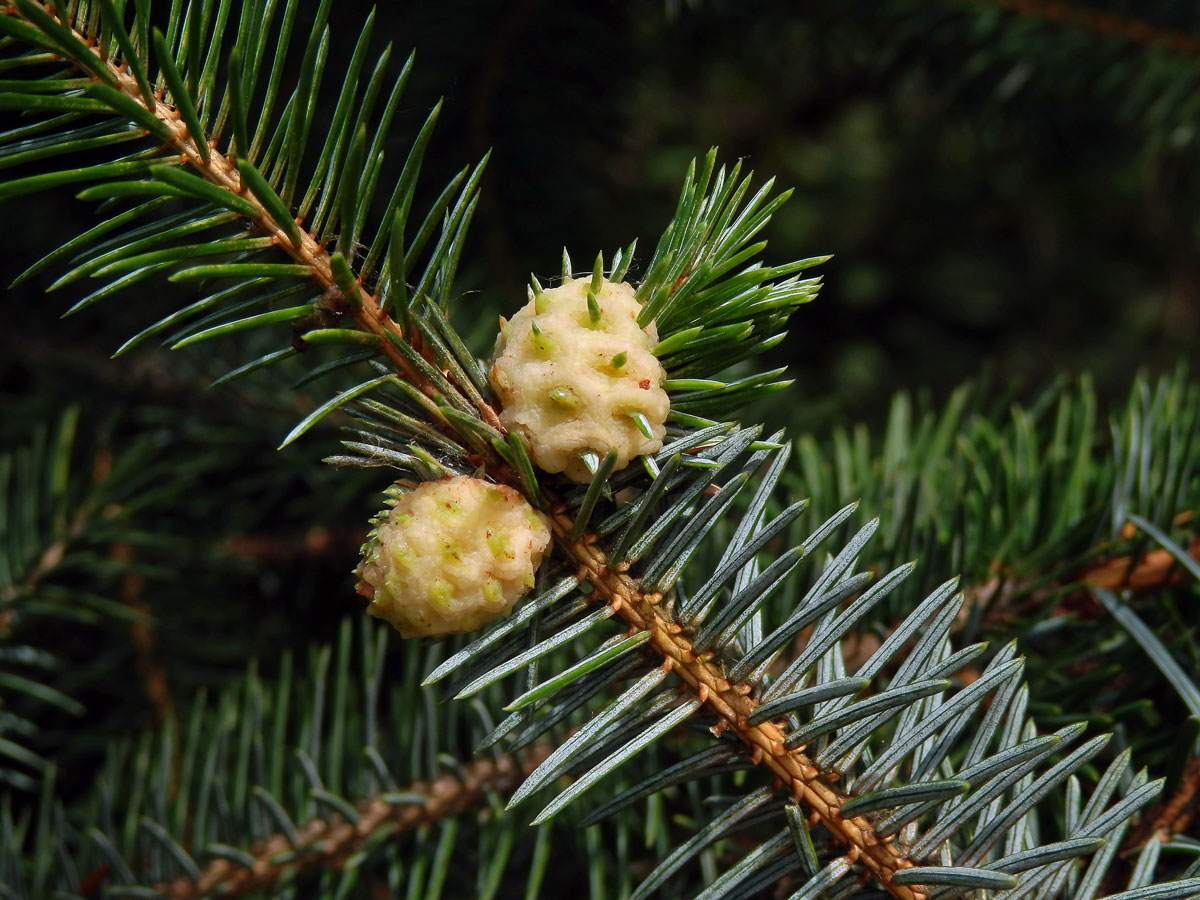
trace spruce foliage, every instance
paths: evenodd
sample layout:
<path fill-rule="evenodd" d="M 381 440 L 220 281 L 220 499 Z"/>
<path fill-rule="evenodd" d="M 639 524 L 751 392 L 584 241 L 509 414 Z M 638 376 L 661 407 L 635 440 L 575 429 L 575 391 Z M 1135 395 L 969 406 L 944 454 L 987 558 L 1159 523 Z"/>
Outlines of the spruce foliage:
<path fill-rule="evenodd" d="M 674 214 L 637 270 L 636 242 L 580 265 L 564 250 L 560 275 L 636 281 L 643 326 L 654 320 L 672 408 L 664 447 L 616 473 L 613 455 L 586 454 L 587 486 L 537 471 L 519 438 L 501 427 L 486 367 L 451 318 L 464 302 L 453 287 L 487 162 L 466 166 L 426 201 L 421 166 L 441 104 L 398 152 L 393 123 L 413 65 L 378 47 L 368 16 L 349 59 L 330 58 L 330 0 L 299 30 L 300 0 L 176 0 L 164 11 L 143 0 L 15 0 L 0 11 L 0 105 L 25 117 L 0 137 L 1 201 L 68 185 L 99 206 L 100 222 L 36 260 L 18 281 L 53 270 L 60 284 L 98 283 L 68 310 L 77 314 L 149 279 L 162 287 L 164 310 L 117 349 L 118 356 L 152 340 L 178 348 L 237 337 L 255 352 L 217 379 L 219 391 L 251 374 L 292 373 L 322 398 L 289 426 L 282 455 L 303 453 L 307 433 L 333 416 L 346 425 L 336 476 L 357 489 L 362 469 L 405 485 L 471 473 L 513 486 L 550 519 L 556 552 L 515 612 L 479 633 L 436 643 L 405 643 L 373 621 L 341 621 L 334 644 L 281 652 L 240 646 L 241 673 L 163 713 L 161 726 L 138 736 L 102 734 L 104 760 L 87 785 L 63 784 L 72 759 L 38 732 L 58 714 L 84 714 L 41 619 L 69 616 L 102 630 L 130 612 L 98 598 L 106 580 L 180 575 L 178 537 L 145 530 L 145 507 L 166 518 L 182 483 L 219 474 L 218 459 L 154 459 L 153 440 L 122 447 L 102 469 L 73 453 L 74 411 L 0 456 L 0 610 L 15 639 L 0 658 L 5 717 L 0 722 L 0 884 L 9 897 L 369 896 L 560 896 L 586 877 L 593 896 L 826 897 L 1185 898 L 1200 894 L 1200 846 L 1159 797 L 1196 801 L 1200 725 L 1190 516 L 1200 502 L 1200 394 L 1185 373 L 1138 384 L 1106 429 L 1089 385 L 1054 385 L 1030 405 L 990 404 L 981 386 L 966 386 L 940 411 L 896 399 L 884 439 L 839 430 L 828 447 L 741 420 L 746 407 L 789 387 L 783 369 L 760 368 L 755 357 L 782 342 L 789 317 L 818 293 L 820 256 L 768 266 L 760 233 L 788 196 L 711 151 L 687 168 Z M 316 108 L 334 84 L 330 127 L 315 129 Z M 1062 649 L 1025 656 L 1014 635 Z M 1159 708 L 1141 699 L 1165 683 L 1172 698 Z M 1083 625 L 1055 613 L 1064 605 L 1085 606 Z"/>

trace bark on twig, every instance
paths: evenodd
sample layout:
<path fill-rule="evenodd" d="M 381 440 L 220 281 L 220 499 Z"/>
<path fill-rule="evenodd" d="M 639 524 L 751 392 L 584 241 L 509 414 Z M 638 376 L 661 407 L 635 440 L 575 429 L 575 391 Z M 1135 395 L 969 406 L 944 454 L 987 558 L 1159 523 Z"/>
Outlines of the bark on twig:
<path fill-rule="evenodd" d="M 574 523 L 565 514 L 557 514 L 552 523 L 557 543 L 580 568 L 581 575 L 595 585 L 632 629 L 651 632 L 650 645 L 663 657 L 665 667 L 675 672 L 694 695 L 718 717 L 721 730 L 731 732 L 751 749 L 753 761 L 773 773 L 795 798 L 811 810 L 811 824 L 822 823 L 838 842 L 846 845 L 848 860 L 861 863 L 897 900 L 924 900 L 928 896 L 923 887 L 893 884 L 893 873 L 914 865 L 890 838 L 880 838 L 866 816 L 842 816 L 841 807 L 851 798 L 835 788 L 825 773 L 801 749 L 786 749 L 784 732 L 772 721 L 751 725 L 747 719 L 757 706 L 749 684 L 727 681 L 711 652 L 695 654 L 681 627 L 660 604 L 661 595 L 642 593 L 634 579 L 609 569 L 605 555 L 586 539 L 571 543 L 567 538 Z"/>
<path fill-rule="evenodd" d="M 143 595 L 144 577 L 135 571 L 129 571 L 121 577 L 120 594 L 122 601 L 134 611 L 135 615 L 130 624 L 130 635 L 136 656 L 136 666 L 145 691 L 154 711 L 156 723 L 160 725 L 174 714 L 174 705 L 166 669 L 157 655 L 157 639 L 150 607 Z M 134 558 L 132 546 L 122 543 L 114 546 L 112 552 L 113 560 L 124 567 L 130 565 Z"/>
<path fill-rule="evenodd" d="M 1184 833 L 1200 813 L 1200 756 L 1191 760 L 1185 768 L 1179 784 L 1173 793 L 1143 813 L 1140 823 L 1133 829 L 1123 845 L 1123 851 L 1136 850 L 1154 835 L 1164 842 L 1176 835 Z"/>
<path fill-rule="evenodd" d="M 1015 14 L 1073 27 L 1135 45 L 1165 49 L 1184 56 L 1200 56 L 1200 39 L 1188 33 L 1156 27 L 1140 19 L 1123 17 L 1085 6 L 1047 0 L 975 0 L 975 2 L 999 7 Z"/>
<path fill-rule="evenodd" d="M 219 896 L 229 898 L 269 889 L 284 877 L 319 868 L 341 869 L 346 860 L 383 832 L 402 833 L 466 812 L 484 803 L 490 790 L 508 796 L 554 748 L 540 743 L 521 754 L 519 761 L 507 756 L 495 761 L 484 759 L 465 764 L 465 780 L 447 774 L 430 783 L 417 781 L 404 789 L 406 794 L 420 794 L 428 798 L 424 804 L 391 805 L 379 797 L 362 801 L 356 808 L 361 820 L 356 824 L 337 816 L 312 820 L 298 830 L 299 839 L 295 847 L 283 833 L 260 842 L 252 850 L 253 864 L 250 868 L 221 857 L 207 864 L 197 880 L 183 877 L 156 886 L 154 890 L 169 900 L 193 900 L 219 892 Z M 303 848 L 308 851 L 283 863 L 273 861 L 282 854 Z"/>

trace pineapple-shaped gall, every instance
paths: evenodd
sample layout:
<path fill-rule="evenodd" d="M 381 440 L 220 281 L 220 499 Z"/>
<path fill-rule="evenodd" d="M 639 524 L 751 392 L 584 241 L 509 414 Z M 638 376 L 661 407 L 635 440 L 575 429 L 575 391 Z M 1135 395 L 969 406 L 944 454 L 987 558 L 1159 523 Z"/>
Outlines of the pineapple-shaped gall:
<path fill-rule="evenodd" d="M 501 327 L 490 377 L 501 404 L 500 419 L 505 427 L 521 436 L 535 463 L 548 473 L 562 472 L 573 481 L 585 483 L 592 477 L 580 454 L 590 451 L 602 457 L 614 449 L 617 453 L 616 469 L 621 469 L 636 457 L 657 451 L 661 446 L 670 401 L 662 387 L 667 375 L 652 351 L 658 339 L 653 322 L 643 329 L 636 323 L 641 307 L 630 285 L 597 278 L 569 279 L 556 288 L 536 291 L 532 300 Z"/>
<path fill-rule="evenodd" d="M 405 638 L 471 632 L 508 613 L 518 599 L 533 586 L 535 572 L 551 540 L 547 522 L 513 489 L 464 475 L 422 484 L 410 492 L 391 491 L 396 505 L 379 519 L 358 568 L 358 591 L 371 600 L 368 613 L 392 622 Z"/>

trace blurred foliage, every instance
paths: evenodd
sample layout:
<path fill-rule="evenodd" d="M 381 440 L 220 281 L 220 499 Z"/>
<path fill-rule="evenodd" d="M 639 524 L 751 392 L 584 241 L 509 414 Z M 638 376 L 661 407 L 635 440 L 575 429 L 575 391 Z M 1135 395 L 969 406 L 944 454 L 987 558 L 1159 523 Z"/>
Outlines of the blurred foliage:
<path fill-rule="evenodd" d="M 1139 364 L 1168 365 L 1194 343 L 1200 323 L 1200 264 L 1195 245 L 1198 188 L 1192 169 L 1200 56 L 1146 43 L 986 2 L 763 3 L 750 12 L 736 2 L 592 4 L 538 2 L 484 4 L 460 2 L 387 4 L 378 10 L 377 31 L 420 58 L 397 124 L 401 135 L 416 127 L 442 91 L 447 99 L 431 149 L 427 186 L 441 183 L 466 160 L 494 148 L 460 278 L 478 350 L 489 340 L 495 315 L 518 306 L 527 272 L 554 273 L 563 244 L 582 254 L 653 236 L 653 227 L 670 215 L 678 173 L 698 149 L 714 144 L 798 191 L 769 228 L 768 259 L 781 261 L 833 251 L 822 302 L 809 308 L 776 358 L 791 363 L 807 401 L 792 416 L 798 426 L 827 426 L 849 413 L 880 415 L 889 388 L 931 386 L 939 397 L 988 361 L 1002 377 L 1036 387 L 1058 371 L 1093 370 L 1103 397 L 1122 392 Z M 70 393 L 69 369 L 107 354 L 149 314 L 137 304 L 56 328 L 61 355 L 38 336 L 68 302 L 52 294 L 6 330 L 0 386 L 10 393 L 37 385 Z M 25 206 L 0 265 L 6 283 L 54 241 L 90 221 L 91 209 L 62 192 L 56 202 Z M 1187 33 L 1199 15 L 1180 4 L 1091 4 L 1126 23 Z M 338 3 L 332 55 L 347 51 L 368 4 Z M 120 382 L 156 366 L 108 370 Z"/>

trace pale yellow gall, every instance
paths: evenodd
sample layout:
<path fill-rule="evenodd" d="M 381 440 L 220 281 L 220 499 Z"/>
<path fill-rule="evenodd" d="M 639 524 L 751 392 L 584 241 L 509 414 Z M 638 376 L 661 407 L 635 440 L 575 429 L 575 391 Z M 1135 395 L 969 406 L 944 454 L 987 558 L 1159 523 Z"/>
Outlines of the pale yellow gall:
<path fill-rule="evenodd" d="M 501 424 L 521 437 L 535 464 L 549 473 L 563 473 L 574 482 L 587 483 L 592 476 L 581 455 L 590 452 L 602 458 L 610 451 L 617 451 L 616 470 L 626 467 L 632 459 L 661 449 L 670 402 L 663 387 L 667 375 L 652 351 L 658 340 L 653 322 L 643 329 L 636 323 L 641 307 L 630 285 L 599 279 L 599 289 L 593 290 L 593 278 L 569 279 L 556 288 L 535 291 L 531 301 L 504 324 L 497 339 L 490 379 L 499 400 Z"/>
<path fill-rule="evenodd" d="M 359 592 L 371 600 L 368 613 L 391 622 L 405 638 L 472 632 L 502 616 L 533 586 L 535 573 L 552 537 L 545 519 L 514 489 L 464 475 L 423 484 L 399 496 L 393 508 L 380 518 L 358 568 Z"/>

